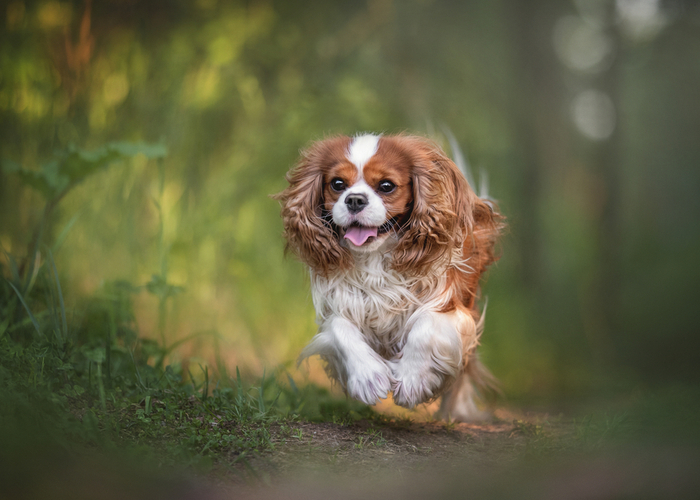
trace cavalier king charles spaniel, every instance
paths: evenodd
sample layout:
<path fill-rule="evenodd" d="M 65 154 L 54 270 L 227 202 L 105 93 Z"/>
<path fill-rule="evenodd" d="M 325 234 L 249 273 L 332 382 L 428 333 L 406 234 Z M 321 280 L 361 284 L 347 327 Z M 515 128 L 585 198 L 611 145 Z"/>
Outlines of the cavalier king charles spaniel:
<path fill-rule="evenodd" d="M 367 134 L 353 137 L 339 136 L 313 143 L 287 175 L 289 186 L 275 197 L 280 201 L 287 247 L 310 268 L 312 293 L 319 331 L 302 353 L 299 361 L 318 353 L 325 362 L 328 375 L 339 382 L 349 396 L 372 406 L 392 392 L 395 404 L 410 408 L 443 395 L 439 417 L 462 421 L 484 418 L 484 414 L 478 410 L 474 398 L 479 389 L 493 386 L 494 380 L 475 355 L 484 320 L 476 306 L 480 277 L 495 259 L 494 249 L 503 221 L 493 202 L 475 193 L 456 164 L 445 155 L 437 145 L 421 137 L 402 135 L 391 136 Z"/>

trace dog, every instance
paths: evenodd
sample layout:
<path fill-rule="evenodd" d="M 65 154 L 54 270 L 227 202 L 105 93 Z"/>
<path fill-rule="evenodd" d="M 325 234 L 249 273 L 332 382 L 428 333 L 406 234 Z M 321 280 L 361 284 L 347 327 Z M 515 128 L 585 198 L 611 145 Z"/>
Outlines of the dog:
<path fill-rule="evenodd" d="M 484 324 L 476 304 L 480 279 L 488 267 L 497 260 L 494 249 L 504 222 L 494 202 L 476 194 L 456 164 L 434 142 L 419 136 L 365 134 L 327 138 L 310 145 L 287 175 L 288 188 L 274 196 L 280 201 L 287 249 L 309 267 L 313 301 L 320 329 L 300 355 L 299 361 L 320 354 L 329 377 L 340 384 L 348 396 L 372 406 L 392 392 L 395 403 L 408 409 L 443 395 L 438 417 L 459 421 L 479 420 L 486 415 L 477 408 L 476 393 L 495 386 L 495 379 L 479 361 L 476 350 Z"/>

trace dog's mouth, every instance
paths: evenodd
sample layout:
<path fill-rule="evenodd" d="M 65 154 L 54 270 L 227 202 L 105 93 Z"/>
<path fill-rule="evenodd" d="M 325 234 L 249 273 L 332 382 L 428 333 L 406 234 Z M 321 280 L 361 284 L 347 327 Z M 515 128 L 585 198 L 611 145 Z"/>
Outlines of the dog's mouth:
<path fill-rule="evenodd" d="M 353 224 L 345 228 L 345 233 L 344 238 L 350 240 L 351 243 L 356 246 L 361 246 L 369 240 L 374 240 L 378 235 L 378 227 L 372 227 L 364 226 L 354 223 Z"/>
<path fill-rule="evenodd" d="M 350 240 L 351 243 L 356 246 L 361 246 L 368 242 L 372 242 L 381 235 L 389 232 L 393 228 L 397 221 L 397 217 L 393 217 L 380 226 L 365 226 L 358 223 L 353 223 L 345 228 L 344 238 Z"/>
<path fill-rule="evenodd" d="M 400 214 L 389 219 L 380 226 L 365 226 L 357 222 L 353 222 L 348 226 L 344 227 L 336 225 L 333 221 L 333 217 L 331 211 L 323 210 L 321 218 L 326 226 L 341 239 L 349 239 L 355 246 L 359 247 L 367 243 L 375 240 L 381 236 L 391 231 L 400 232 L 403 225 L 409 214 Z"/>

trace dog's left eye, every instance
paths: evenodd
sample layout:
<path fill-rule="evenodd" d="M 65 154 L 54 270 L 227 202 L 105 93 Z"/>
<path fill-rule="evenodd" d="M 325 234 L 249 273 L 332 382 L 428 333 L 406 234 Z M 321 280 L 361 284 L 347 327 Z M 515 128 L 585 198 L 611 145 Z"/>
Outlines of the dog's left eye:
<path fill-rule="evenodd" d="M 396 185 L 392 182 L 388 180 L 384 180 L 380 182 L 378 186 L 378 190 L 383 193 L 389 193 L 393 191 L 396 187 Z"/>

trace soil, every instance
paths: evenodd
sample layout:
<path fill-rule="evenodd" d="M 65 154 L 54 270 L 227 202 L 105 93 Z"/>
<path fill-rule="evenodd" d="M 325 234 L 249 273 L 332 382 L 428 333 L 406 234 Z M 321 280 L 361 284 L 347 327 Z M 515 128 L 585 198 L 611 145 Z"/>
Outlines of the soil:
<path fill-rule="evenodd" d="M 214 478 L 215 482 L 226 490 L 240 494 L 242 488 L 255 498 L 259 498 L 261 484 L 278 488 L 285 485 L 313 484 L 317 487 L 330 483 L 374 484 L 405 479 L 415 482 L 416 477 L 425 476 L 429 483 L 431 475 L 458 475 L 463 470 L 468 470 L 470 475 L 489 474 L 507 467 L 518 459 L 529 442 L 540 433 L 549 436 L 566 432 L 566 425 L 544 414 L 520 414 L 499 410 L 492 421 L 473 423 L 449 423 L 438 421 L 418 421 L 405 418 L 393 418 L 385 422 L 359 421 L 349 424 L 299 422 L 283 426 L 273 426 L 270 433 L 274 449 L 260 456 L 247 457 L 238 464 L 239 475 Z"/>
<path fill-rule="evenodd" d="M 301 431 L 301 438 L 276 436 L 276 450 L 269 456 L 258 462 L 258 467 L 276 478 L 295 477 L 320 471 L 342 473 L 350 469 L 356 478 L 373 478 L 384 473 L 386 468 L 390 468 L 393 474 L 407 472 L 436 461 L 447 462 L 472 456 L 482 463 L 496 443 L 516 445 L 522 434 L 513 422 L 502 421 L 495 423 L 471 424 L 447 424 L 440 422 L 420 422 L 402 421 L 379 425 L 373 422 L 360 421 L 352 425 L 345 426 L 329 423 L 298 423 L 293 432 Z"/>
<path fill-rule="evenodd" d="M 653 442 L 615 447 L 581 446 L 576 423 L 563 417 L 544 414 L 520 414 L 499 410 L 492 422 L 451 424 L 442 422 L 392 419 L 386 422 L 359 421 L 348 425 L 325 423 L 302 423 L 272 429 L 273 450 L 250 460 L 237 477 L 218 477 L 208 495 L 198 495 L 200 499 L 238 498 L 253 500 L 303 499 L 336 500 L 401 498 L 405 500 L 472 498 L 556 499 L 627 498 L 697 498 L 700 491 L 700 453 L 688 446 L 670 446 Z"/>

